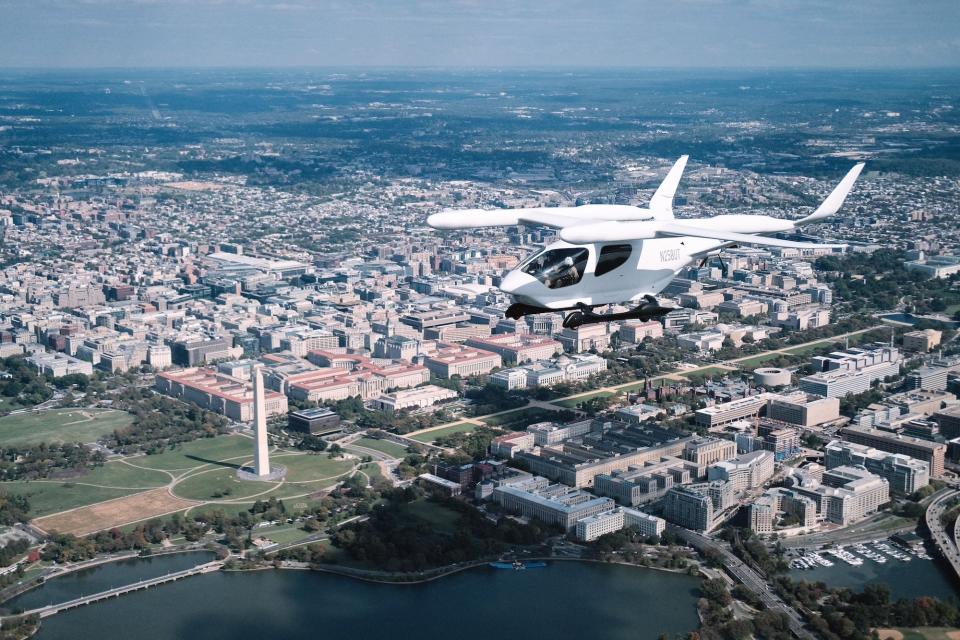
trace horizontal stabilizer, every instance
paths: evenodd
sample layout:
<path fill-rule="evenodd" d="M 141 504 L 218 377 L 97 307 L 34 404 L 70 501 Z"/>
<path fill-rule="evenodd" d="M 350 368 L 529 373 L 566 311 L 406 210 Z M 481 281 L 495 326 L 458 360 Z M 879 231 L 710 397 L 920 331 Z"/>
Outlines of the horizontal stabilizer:
<path fill-rule="evenodd" d="M 814 213 L 796 222 L 796 226 L 800 226 L 818 221 L 836 214 L 844 202 L 864 167 L 862 162 L 855 165 L 846 175 L 817 209 Z"/>

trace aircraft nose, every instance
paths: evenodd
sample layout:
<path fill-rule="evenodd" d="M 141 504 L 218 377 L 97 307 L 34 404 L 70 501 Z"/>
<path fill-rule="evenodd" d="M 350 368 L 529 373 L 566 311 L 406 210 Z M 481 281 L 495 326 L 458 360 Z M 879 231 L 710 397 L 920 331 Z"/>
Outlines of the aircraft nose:
<path fill-rule="evenodd" d="M 535 281 L 533 277 L 520 271 L 514 270 L 506 274 L 501 283 L 499 288 L 504 292 L 508 294 L 516 294 L 523 286 Z"/>

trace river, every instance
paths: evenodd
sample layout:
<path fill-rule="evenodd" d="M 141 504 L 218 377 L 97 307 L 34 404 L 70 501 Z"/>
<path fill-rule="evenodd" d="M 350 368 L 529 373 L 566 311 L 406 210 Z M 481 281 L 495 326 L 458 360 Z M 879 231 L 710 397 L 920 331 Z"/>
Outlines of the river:
<path fill-rule="evenodd" d="M 949 569 L 941 566 L 941 560 L 927 560 L 914 558 L 906 563 L 891 558 L 883 565 L 865 558 L 863 565 L 858 567 L 851 566 L 835 558 L 826 556 L 835 563 L 833 567 L 817 567 L 806 570 L 791 570 L 791 577 L 795 580 L 805 580 L 809 582 L 822 582 L 833 587 L 845 587 L 857 591 L 862 591 L 864 585 L 883 582 L 889 585 L 892 599 L 931 596 L 943 599 L 956 598 L 960 599 L 960 591 L 955 578 L 950 575 Z"/>
<path fill-rule="evenodd" d="M 459 640 L 487 640 L 491 637 L 584 637 L 615 640 L 653 640 L 663 633 L 669 636 L 697 628 L 696 603 L 699 579 L 690 576 L 625 566 L 556 561 L 543 568 L 522 571 L 498 570 L 482 567 L 418 585 L 375 584 L 319 572 L 274 569 L 254 572 L 219 572 L 194 577 L 73 610 L 45 619 L 37 638 L 47 640 L 86 638 L 154 640 L 166 639 L 233 640 L 240 637 L 272 637 L 289 639 L 428 638 L 455 637 Z M 47 603 L 51 592 L 46 597 L 34 596 Z"/>
<path fill-rule="evenodd" d="M 67 601 L 83 596 L 190 568 L 217 558 L 213 552 L 199 551 L 197 552 L 166 554 L 153 557 L 135 558 L 111 562 L 50 579 L 46 583 L 4 603 L 2 607 L 12 610 L 16 608 L 27 610 Z"/>

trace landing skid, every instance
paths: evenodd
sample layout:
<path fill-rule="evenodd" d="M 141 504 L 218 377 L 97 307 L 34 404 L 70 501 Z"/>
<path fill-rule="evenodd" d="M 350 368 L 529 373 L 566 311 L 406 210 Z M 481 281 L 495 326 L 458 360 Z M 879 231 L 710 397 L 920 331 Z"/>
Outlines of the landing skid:
<path fill-rule="evenodd" d="M 626 312 L 603 314 L 594 313 L 591 307 L 587 305 L 580 305 L 579 310 L 571 313 L 564 320 L 563 327 L 573 329 L 583 325 L 635 319 L 646 321 L 664 316 L 674 309 L 663 307 L 651 296 L 645 296 L 645 302 L 634 309 Z"/>
<path fill-rule="evenodd" d="M 572 310 L 565 318 L 563 324 L 564 328 L 574 328 L 584 325 L 623 320 L 638 319 L 645 321 L 665 315 L 674 309 L 660 306 L 656 299 L 651 296 L 645 296 L 643 304 L 627 312 L 604 314 L 593 313 L 593 307 L 583 304 L 565 309 L 553 309 L 518 303 L 511 304 L 505 312 L 505 317 L 512 319 L 518 319 L 525 316 L 546 313 L 555 313 L 559 311 Z"/>

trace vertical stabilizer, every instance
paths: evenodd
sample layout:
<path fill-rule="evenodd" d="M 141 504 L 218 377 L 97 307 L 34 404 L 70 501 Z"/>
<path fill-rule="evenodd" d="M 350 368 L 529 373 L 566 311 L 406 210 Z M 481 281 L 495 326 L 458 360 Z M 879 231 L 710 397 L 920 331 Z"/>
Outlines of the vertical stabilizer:
<path fill-rule="evenodd" d="M 666 177 L 656 191 L 650 201 L 649 208 L 656 219 L 671 219 L 674 217 L 673 212 L 673 201 L 678 184 L 681 179 L 689 156 L 684 154 L 675 163 Z"/>

